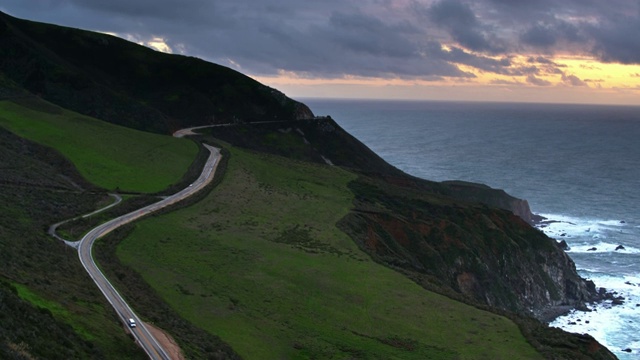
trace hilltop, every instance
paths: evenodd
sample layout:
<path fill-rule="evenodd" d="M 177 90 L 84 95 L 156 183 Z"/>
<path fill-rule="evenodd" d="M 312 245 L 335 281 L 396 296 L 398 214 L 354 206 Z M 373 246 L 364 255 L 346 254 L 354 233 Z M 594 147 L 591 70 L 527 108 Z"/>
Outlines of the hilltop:
<path fill-rule="evenodd" d="M 527 223 L 534 219 L 525 201 L 482 185 L 457 182 L 438 183 L 412 177 L 388 164 L 328 117 L 315 117 L 308 107 L 231 69 L 186 56 L 163 54 L 109 35 L 16 19 L 0 12 L 0 124 L 9 131 L 19 116 L 47 121 L 98 121 L 164 135 L 182 127 L 227 123 L 235 125 L 209 129 L 198 139 L 224 147 L 228 172 L 215 182 L 226 191 L 222 197 L 217 188 L 184 210 L 149 219 L 109 238 L 100 252 L 105 266 L 143 315 L 166 328 L 193 358 L 213 354 L 220 358 L 236 356 L 224 342 L 240 347 L 245 336 L 256 342 L 256 348 L 241 348 L 243 354 L 259 354 L 258 340 L 268 335 L 257 330 L 283 332 L 272 339 L 283 342 L 283 353 L 309 357 L 344 354 L 367 358 L 383 349 L 397 357 L 429 355 L 469 357 L 475 350 L 487 348 L 487 357 L 512 351 L 490 342 L 504 332 L 522 356 L 557 358 L 614 358 L 592 338 L 551 329 L 529 316 L 554 306 L 581 306 L 597 296 L 595 286 L 579 277 L 571 260 L 553 241 Z M 63 138 L 46 144 L 57 151 L 48 154 L 39 138 L 26 129 L 21 136 L 4 130 L 7 147 L 21 149 L 11 158 L 13 173 L 5 173 L 0 194 L 18 194 L 3 201 L 2 219 L 22 219 L 4 224 L 1 241 L 7 261 L 0 269 L 1 295 L 38 316 L 44 316 L 68 334 L 67 343 L 78 344 L 71 357 L 88 358 L 112 353 L 140 356 L 126 340 L 113 315 L 93 289 L 86 276 L 76 275 L 70 287 L 62 273 L 80 268 L 69 249 L 43 236 L 42 229 L 58 219 L 76 216 L 106 200 L 99 184 L 104 175 L 88 184 L 85 173 L 92 164 L 74 160 L 81 147 L 64 154 Z M 451 337 L 436 342 L 408 319 L 412 309 L 429 315 L 429 303 L 444 307 L 468 333 L 468 342 L 453 342 Z M 180 180 L 172 172 L 162 187 L 188 183 L 196 152 L 185 145 L 169 170 L 149 161 L 150 173 L 185 169 L 187 175 Z M 15 358 L 47 348 L 32 337 L 0 337 L 0 350 Z M 289 296 L 305 297 L 305 293 L 333 317 L 309 313 L 315 308 L 289 302 Z M 208 309 L 228 326 L 219 328 L 191 309 Z M 381 291 L 398 295 L 392 300 L 353 284 L 374 281 Z M 111 325 L 98 329 L 78 320 L 86 312 Z M 114 169 L 129 166 L 112 151 L 107 157 Z M 153 148 L 153 140 L 129 132 L 132 141 Z M 136 193 L 155 192 L 146 187 L 144 177 L 138 184 Z M 342 314 L 334 297 L 351 302 Z M 15 317 L 10 323 L 32 329 L 37 321 L 20 323 Z M 200 257 L 216 249 L 216 263 Z M 447 335 L 444 317 L 433 325 Z M 43 167 L 51 172 L 34 177 L 32 169 Z M 114 190 L 122 186 L 116 179 L 103 186 Z M 29 241 L 18 243 L 9 240 L 25 233 Z M 338 327 L 350 341 L 334 338 Z M 339 269 L 339 276 L 323 279 L 324 274 Z M 201 268 L 221 268 L 222 272 L 208 272 Z M 246 327 L 254 330 L 251 334 L 237 331 Z M 160 236 L 157 229 L 172 223 Z M 412 303 L 407 313 L 397 309 Z M 294 283 L 303 293 L 290 291 Z M 52 215 L 61 202 L 64 210 Z M 371 320 L 363 321 L 361 308 Z M 482 334 L 490 322 L 492 331 Z M 47 196 L 34 196 L 35 189 Z M 234 243 L 223 242 L 233 235 Z"/>
<path fill-rule="evenodd" d="M 167 55 L 113 36 L 13 18 L 5 14 L 0 14 L 0 46 L 3 50 L 0 72 L 17 86 L 65 108 L 110 122 L 157 133 L 169 133 L 188 126 L 242 121 L 308 118 L 314 116 L 305 105 L 288 98 L 280 92 L 226 67 L 209 63 L 197 58 L 179 55 Z"/>

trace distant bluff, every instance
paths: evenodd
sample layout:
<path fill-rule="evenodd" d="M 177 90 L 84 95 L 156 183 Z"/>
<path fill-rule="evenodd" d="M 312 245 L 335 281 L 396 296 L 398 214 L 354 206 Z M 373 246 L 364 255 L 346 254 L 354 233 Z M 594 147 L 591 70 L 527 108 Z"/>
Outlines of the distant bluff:
<path fill-rule="evenodd" d="M 449 195 L 455 198 L 466 201 L 472 201 L 486 204 L 500 208 L 509 210 L 528 223 L 533 225 L 543 219 L 538 215 L 533 214 L 527 200 L 516 198 L 510 195 L 503 190 L 499 189 L 494 189 L 486 185 L 461 181 L 445 181 L 442 183 L 450 189 Z"/>
<path fill-rule="evenodd" d="M 313 117 L 311 110 L 305 105 L 289 98 L 279 91 L 264 85 L 232 69 L 187 56 L 166 54 L 109 35 L 18 19 L 0 12 L 0 76 L 34 94 L 68 109 L 106 121 L 142 130 L 168 134 L 183 127 L 221 123 L 266 120 L 299 120 Z"/>

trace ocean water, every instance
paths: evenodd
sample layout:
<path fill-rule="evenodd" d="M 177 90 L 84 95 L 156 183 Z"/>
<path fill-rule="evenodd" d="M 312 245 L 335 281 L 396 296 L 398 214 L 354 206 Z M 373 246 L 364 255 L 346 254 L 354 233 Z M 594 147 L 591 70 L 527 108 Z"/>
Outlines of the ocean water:
<path fill-rule="evenodd" d="M 590 305 L 591 312 L 573 312 L 549 324 L 571 332 L 591 334 L 621 359 L 640 359 L 640 107 L 493 103 L 424 102 L 336 100 L 304 99 L 316 115 L 330 115 L 345 129 L 390 163 L 408 173 L 430 180 L 463 180 L 483 183 L 529 201 L 533 212 L 545 216 L 550 222 L 540 227 L 550 237 L 567 242 L 570 247 L 569 253 L 582 277 L 593 280 L 597 286 L 616 292 L 626 299 L 622 305 L 607 303 Z"/>

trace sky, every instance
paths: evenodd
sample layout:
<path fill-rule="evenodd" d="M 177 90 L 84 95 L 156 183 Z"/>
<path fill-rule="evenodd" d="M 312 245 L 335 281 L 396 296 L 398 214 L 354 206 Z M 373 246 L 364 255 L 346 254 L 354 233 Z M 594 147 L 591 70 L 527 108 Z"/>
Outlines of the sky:
<path fill-rule="evenodd" d="M 284 92 L 292 98 L 320 97 L 431 100 L 496 101 L 625 104 L 640 105 L 640 0 L 325 0 L 321 1 L 301 0 L 1 0 L 0 11 L 20 18 L 108 33 L 166 52 L 194 56 L 230 67 Z"/>

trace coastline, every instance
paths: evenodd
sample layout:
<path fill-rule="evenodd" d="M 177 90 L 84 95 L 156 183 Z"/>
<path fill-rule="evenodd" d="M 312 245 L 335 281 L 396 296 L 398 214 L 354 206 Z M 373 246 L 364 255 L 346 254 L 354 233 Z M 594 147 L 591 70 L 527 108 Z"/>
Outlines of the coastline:
<path fill-rule="evenodd" d="M 592 297 L 584 301 L 580 304 L 572 305 L 552 305 L 545 308 L 533 311 L 533 316 L 542 322 L 549 324 L 561 317 L 570 314 L 573 310 L 587 313 L 592 311 L 586 304 L 591 304 L 597 306 L 602 304 L 609 299 L 615 304 L 621 304 L 626 299 L 615 292 L 609 292 L 605 287 L 600 287 L 591 280 L 581 276 L 581 279 L 587 284 Z M 563 221 L 551 219 L 542 215 L 532 213 L 532 226 L 543 232 L 546 227 L 552 224 L 563 223 Z M 548 237 L 552 239 L 561 250 L 566 253 L 570 248 L 567 244 L 566 240 L 557 239 L 545 233 Z M 570 257 L 573 262 L 574 260 L 569 253 L 566 255 Z M 575 225 L 569 222 L 567 224 Z"/>
<path fill-rule="evenodd" d="M 629 241 L 639 226 L 635 219 L 626 217 L 606 218 L 577 217 L 564 215 L 544 214 L 543 220 L 533 225 L 554 240 L 576 264 L 576 268 L 581 265 L 580 277 L 593 284 L 593 298 L 585 301 L 584 307 L 564 305 L 552 306 L 535 312 L 534 317 L 552 327 L 573 333 L 588 334 L 610 350 L 620 359 L 636 359 L 640 351 L 640 339 L 637 335 L 640 328 L 637 321 L 640 308 L 640 278 L 634 273 L 614 271 L 616 267 L 623 270 L 623 264 L 632 264 L 640 252 L 636 243 Z"/>

